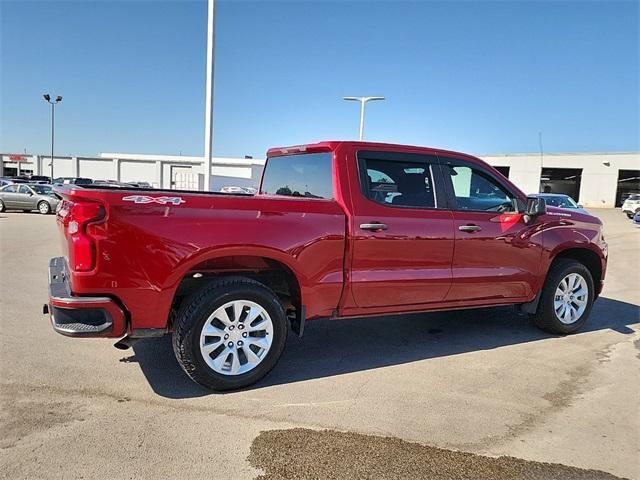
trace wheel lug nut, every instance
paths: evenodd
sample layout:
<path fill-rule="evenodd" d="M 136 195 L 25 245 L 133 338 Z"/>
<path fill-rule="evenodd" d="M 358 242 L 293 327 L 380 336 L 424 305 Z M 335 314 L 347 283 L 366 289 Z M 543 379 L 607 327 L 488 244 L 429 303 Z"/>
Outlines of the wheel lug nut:
<path fill-rule="evenodd" d="M 233 347 L 234 343 L 233 345 L 233 342 L 229 342 L 228 345 L 228 347 Z"/>
<path fill-rule="evenodd" d="M 232 324 L 230 327 L 229 325 L 229 330 L 233 330 L 234 328 L 234 327 Z"/>
<path fill-rule="evenodd" d="M 242 324 L 241 324 L 237 327 L 242 330 L 243 328 L 244 330 L 244 325 Z"/>
<path fill-rule="evenodd" d="M 243 332 L 242 336 L 246 338 L 247 337 L 247 333 L 245 332 Z"/>
<path fill-rule="evenodd" d="M 226 333 L 224 336 L 224 339 L 228 339 L 229 337 L 228 333 L 227 335 Z"/>
<path fill-rule="evenodd" d="M 242 346 L 243 344 L 243 342 L 242 341 L 238 341 L 238 346 Z"/>

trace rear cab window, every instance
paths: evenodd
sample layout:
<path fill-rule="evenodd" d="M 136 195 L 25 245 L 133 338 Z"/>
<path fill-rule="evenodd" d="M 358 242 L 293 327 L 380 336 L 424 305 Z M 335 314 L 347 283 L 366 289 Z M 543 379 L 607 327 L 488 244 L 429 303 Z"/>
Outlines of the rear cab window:
<path fill-rule="evenodd" d="M 262 194 L 315 199 L 333 199 L 332 160 L 333 156 L 331 152 L 287 155 L 269 157 L 266 163 L 260 190 Z"/>

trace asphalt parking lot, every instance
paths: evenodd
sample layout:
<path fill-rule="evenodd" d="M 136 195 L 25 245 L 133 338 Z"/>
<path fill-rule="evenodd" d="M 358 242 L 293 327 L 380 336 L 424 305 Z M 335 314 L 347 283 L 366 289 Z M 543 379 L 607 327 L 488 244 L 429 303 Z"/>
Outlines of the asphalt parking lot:
<path fill-rule="evenodd" d="M 280 364 L 265 380 L 249 390 L 216 395 L 192 383 L 178 368 L 168 338 L 147 340 L 124 352 L 114 349 L 110 340 L 69 339 L 54 333 L 40 310 L 47 297 L 47 259 L 61 253 L 54 217 L 19 213 L 0 213 L 0 345 L 1 351 L 0 478 L 127 478 L 337 478 L 611 478 L 615 476 L 640 479 L 640 231 L 618 210 L 593 210 L 603 220 L 611 255 L 605 288 L 584 331 L 566 338 L 544 334 L 509 308 L 357 320 L 310 322 L 302 339 L 291 336 Z"/>

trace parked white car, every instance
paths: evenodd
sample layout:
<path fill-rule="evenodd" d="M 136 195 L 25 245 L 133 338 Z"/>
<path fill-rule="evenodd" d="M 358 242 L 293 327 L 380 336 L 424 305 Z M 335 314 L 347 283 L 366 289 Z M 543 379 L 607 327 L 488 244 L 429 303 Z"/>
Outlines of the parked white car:
<path fill-rule="evenodd" d="M 636 213 L 640 211 L 640 194 L 631 194 L 624 202 L 622 206 L 622 212 L 626 214 L 629 218 L 633 218 Z"/>

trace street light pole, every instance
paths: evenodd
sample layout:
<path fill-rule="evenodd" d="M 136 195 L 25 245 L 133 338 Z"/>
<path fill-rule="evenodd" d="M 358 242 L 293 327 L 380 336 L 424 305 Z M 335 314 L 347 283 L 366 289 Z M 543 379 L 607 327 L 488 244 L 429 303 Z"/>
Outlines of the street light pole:
<path fill-rule="evenodd" d="M 358 101 L 361 103 L 360 114 L 359 140 L 362 141 L 363 140 L 364 130 L 365 108 L 365 104 L 370 101 L 385 100 L 385 97 L 378 96 L 376 97 L 343 97 L 344 100 L 351 101 Z"/>
<path fill-rule="evenodd" d="M 53 183 L 54 174 L 53 170 L 54 148 L 54 144 L 55 134 L 54 136 L 55 128 L 55 103 L 51 103 L 51 144 L 50 171 L 51 183 Z"/>
<path fill-rule="evenodd" d="M 55 105 L 62 101 L 62 96 L 57 96 L 53 102 L 51 99 L 51 97 L 48 93 L 43 95 L 44 100 L 51 104 L 51 155 L 50 172 L 51 182 L 53 182 L 54 174 L 54 169 L 53 165 L 54 157 L 54 148 L 55 116 Z"/>
<path fill-rule="evenodd" d="M 211 169 L 212 161 L 213 133 L 214 75 L 215 32 L 215 0 L 208 0 L 207 33 L 206 68 L 205 95 L 205 120 L 204 171 L 204 191 L 211 191 Z"/>

